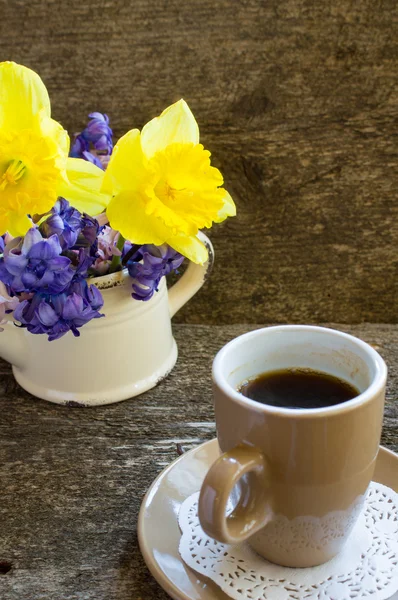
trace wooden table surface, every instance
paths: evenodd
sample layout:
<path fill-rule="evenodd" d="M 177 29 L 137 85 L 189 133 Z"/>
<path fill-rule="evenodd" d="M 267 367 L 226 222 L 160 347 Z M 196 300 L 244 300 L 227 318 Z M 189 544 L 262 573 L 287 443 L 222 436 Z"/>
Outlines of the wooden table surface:
<path fill-rule="evenodd" d="M 180 442 L 186 450 L 216 436 L 211 396 L 210 368 L 213 356 L 222 345 L 237 335 L 257 327 L 252 325 L 212 326 L 178 325 L 174 328 L 180 352 L 178 364 L 170 376 L 155 389 L 131 401 L 96 409 L 65 408 L 34 399 L 16 384 L 7 363 L 0 362 L 0 458 L 1 462 L 0 547 L 0 599 L 8 600 L 165 600 L 167 596 L 149 574 L 138 549 L 136 533 L 137 516 L 143 495 L 157 474 L 177 456 L 176 445 Z M 337 327 L 361 337 L 376 347 L 388 363 L 389 377 L 382 443 L 393 450 L 398 451 L 398 325 L 345 325 Z"/>

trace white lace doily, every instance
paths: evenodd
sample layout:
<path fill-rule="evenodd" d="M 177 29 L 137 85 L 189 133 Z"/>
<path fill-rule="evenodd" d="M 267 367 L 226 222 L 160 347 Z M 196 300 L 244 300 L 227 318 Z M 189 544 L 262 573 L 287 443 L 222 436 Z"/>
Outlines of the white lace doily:
<path fill-rule="evenodd" d="M 297 569 L 278 566 L 262 559 L 247 544 L 233 545 L 222 544 L 208 537 L 200 527 L 197 512 L 199 493 L 192 494 L 182 505 L 179 516 L 179 523 L 182 534 L 179 549 L 181 557 L 190 568 L 214 581 L 227 595 L 236 600 L 358 600 L 362 598 L 372 598 L 376 600 L 387 600 L 398 590 L 398 494 L 386 486 L 371 482 L 362 512 L 342 552 L 326 564 L 311 568 Z"/>

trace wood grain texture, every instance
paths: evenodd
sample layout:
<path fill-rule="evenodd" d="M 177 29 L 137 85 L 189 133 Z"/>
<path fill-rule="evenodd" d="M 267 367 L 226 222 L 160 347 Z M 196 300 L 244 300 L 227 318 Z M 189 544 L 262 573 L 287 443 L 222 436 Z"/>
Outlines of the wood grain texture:
<path fill-rule="evenodd" d="M 7 364 L 0 361 L 0 461 L 1 467 L 0 542 L 0 600 L 166 600 L 167 596 L 149 575 L 139 551 L 136 536 L 136 523 L 141 500 L 156 475 L 177 456 L 176 445 L 180 442 L 186 450 L 216 436 L 211 396 L 210 370 L 213 355 L 230 339 L 255 327 L 246 325 L 223 326 L 177 325 L 175 329 L 180 355 L 176 368 L 158 387 L 135 399 L 114 405 L 92 409 L 67 408 L 36 400 L 17 385 Z M 339 328 L 361 337 L 375 346 L 388 363 L 389 375 L 382 443 L 398 452 L 398 326 L 363 325 Z M 3 575 L 7 562 L 13 566 Z"/>
<path fill-rule="evenodd" d="M 205 289 L 177 316 L 180 321 L 195 323 L 272 322 L 398 322 L 398 219 L 397 104 L 398 4 L 393 0 L 334 0 L 185 0 L 68 0 L 0 0 L 0 58 L 17 60 L 39 71 L 50 91 L 54 114 L 72 133 L 83 126 L 87 114 L 94 109 L 109 113 L 117 136 L 132 127 L 140 127 L 169 104 L 182 96 L 190 103 L 200 125 L 203 143 L 210 149 L 238 206 L 238 217 L 214 228 L 212 235 L 217 253 L 215 272 Z"/>

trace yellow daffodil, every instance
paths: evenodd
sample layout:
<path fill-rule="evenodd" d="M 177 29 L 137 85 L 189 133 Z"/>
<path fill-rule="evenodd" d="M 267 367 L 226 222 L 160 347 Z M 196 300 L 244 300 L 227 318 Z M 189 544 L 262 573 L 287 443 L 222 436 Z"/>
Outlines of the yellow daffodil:
<path fill-rule="evenodd" d="M 207 258 L 207 250 L 197 237 L 199 229 L 212 226 L 212 222 L 220 222 L 236 213 L 234 202 L 226 190 L 222 188 L 223 178 L 219 170 L 210 165 L 210 154 L 199 142 L 199 130 L 195 118 L 184 100 L 180 100 L 144 126 L 141 133 L 137 129 L 129 131 L 116 145 L 105 174 L 103 190 L 113 196 L 107 208 L 107 214 L 112 228 L 119 230 L 125 238 L 137 244 L 151 243 L 158 245 L 166 243 L 194 262 L 202 264 Z"/>
<path fill-rule="evenodd" d="M 96 214 L 102 211 L 106 205 L 108 198 L 99 193 L 103 178 L 103 171 L 90 163 L 80 159 L 68 158 L 69 146 L 69 137 L 60 124 L 51 118 L 49 97 L 45 85 L 35 72 L 23 66 L 10 62 L 2 62 L 0 66 L 0 235 L 7 231 L 14 235 L 24 235 L 32 224 L 29 215 L 46 213 L 51 209 L 60 195 L 65 197 L 77 208 L 91 214 Z"/>

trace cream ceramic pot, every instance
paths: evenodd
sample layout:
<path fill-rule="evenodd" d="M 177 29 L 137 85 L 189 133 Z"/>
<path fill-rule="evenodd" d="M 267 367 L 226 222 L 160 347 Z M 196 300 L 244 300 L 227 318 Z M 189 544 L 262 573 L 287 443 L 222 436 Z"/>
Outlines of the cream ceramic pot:
<path fill-rule="evenodd" d="M 219 352 L 213 364 L 214 396 L 218 441 L 223 454 L 210 469 L 202 486 L 199 505 L 199 515 L 203 529 L 213 538 L 226 543 L 237 543 L 247 539 L 256 552 L 271 561 L 288 567 L 311 567 L 328 561 L 338 553 L 347 539 L 360 511 L 375 468 L 381 431 L 387 368 L 383 360 L 373 348 L 359 339 L 335 330 L 309 326 L 279 326 L 254 331 L 234 339 Z M 236 388 L 245 380 L 261 373 L 290 367 L 309 368 L 334 375 L 354 385 L 361 392 L 356 398 L 340 404 L 324 408 L 308 409 L 281 408 L 256 402 L 239 393 Z M 227 501 L 232 494 L 238 504 L 232 513 L 226 517 Z"/>
<path fill-rule="evenodd" d="M 12 364 L 13 373 L 18 383 L 26 390 L 35 396 L 55 403 L 73 406 L 93 406 L 113 403 L 136 396 L 155 386 L 171 371 L 177 361 L 177 346 L 172 334 L 171 318 L 202 286 L 211 267 L 214 254 L 210 240 L 203 234 L 199 235 L 209 249 L 209 261 L 202 267 L 191 262 L 181 278 L 168 291 L 165 278 L 161 280 L 158 292 L 147 302 L 132 299 L 131 279 L 126 271 L 89 280 L 100 289 L 105 303 L 101 310 L 105 317 L 90 321 L 80 331 L 81 335 L 76 339 L 71 332 L 56 341 L 48 342 L 47 336 L 30 334 L 26 329 L 15 326 L 12 320 L 8 321 L 0 335 L 0 355 Z"/>

